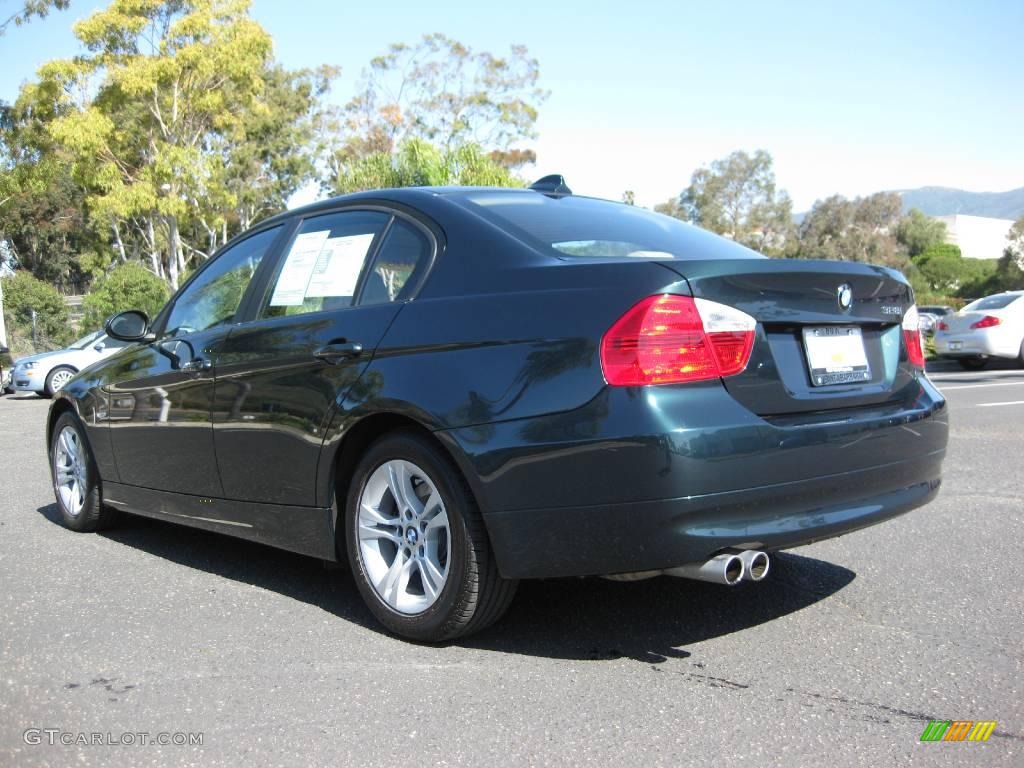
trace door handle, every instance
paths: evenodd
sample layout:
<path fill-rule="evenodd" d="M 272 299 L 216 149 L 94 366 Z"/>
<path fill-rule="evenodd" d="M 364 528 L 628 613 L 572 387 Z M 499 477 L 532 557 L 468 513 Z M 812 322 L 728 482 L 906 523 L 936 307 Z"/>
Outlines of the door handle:
<path fill-rule="evenodd" d="M 212 369 L 212 361 L 206 358 L 200 357 L 196 357 L 180 365 L 180 371 L 185 373 L 197 375 Z"/>
<path fill-rule="evenodd" d="M 362 345 L 356 342 L 339 342 L 328 344 L 318 349 L 313 353 L 316 358 L 333 365 L 345 359 L 355 358 L 361 355 L 363 350 Z"/>

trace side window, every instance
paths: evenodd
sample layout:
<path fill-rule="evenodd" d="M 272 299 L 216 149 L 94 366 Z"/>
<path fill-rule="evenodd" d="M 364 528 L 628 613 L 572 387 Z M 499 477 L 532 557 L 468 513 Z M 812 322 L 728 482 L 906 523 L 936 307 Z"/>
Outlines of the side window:
<path fill-rule="evenodd" d="M 259 316 L 263 318 L 296 315 L 351 306 L 366 259 L 376 238 L 390 220 L 390 214 L 374 211 L 344 211 L 306 219 L 299 228 L 272 281 Z"/>
<path fill-rule="evenodd" d="M 433 247 L 431 241 L 421 230 L 409 223 L 396 218 L 388 232 L 365 281 L 359 304 L 365 305 L 404 300 L 409 297 L 429 265 Z"/>
<path fill-rule="evenodd" d="M 104 335 L 101 340 L 106 350 L 115 349 L 120 349 L 127 346 L 135 342 L 121 341 L 108 336 Z"/>
<path fill-rule="evenodd" d="M 222 253 L 192 281 L 176 300 L 166 324 L 166 335 L 174 336 L 204 330 L 220 324 L 231 323 L 260 262 L 280 231 L 279 226 L 248 238 Z"/>

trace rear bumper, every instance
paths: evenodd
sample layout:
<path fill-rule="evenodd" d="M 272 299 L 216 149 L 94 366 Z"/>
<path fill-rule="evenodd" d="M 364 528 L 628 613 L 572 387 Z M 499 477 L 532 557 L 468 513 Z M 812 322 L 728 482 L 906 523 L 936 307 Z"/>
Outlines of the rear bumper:
<path fill-rule="evenodd" d="M 662 569 L 704 560 L 726 548 L 773 550 L 785 549 L 844 534 L 887 520 L 931 501 L 939 491 L 942 450 L 924 457 L 898 464 L 802 481 L 705 496 L 587 507 L 499 512 L 487 518 L 500 570 L 508 578 L 525 578 L 593 575 Z"/>
<path fill-rule="evenodd" d="M 966 357 L 980 355 L 1009 358 L 1016 358 L 1020 350 L 1021 339 L 1010 336 L 1004 333 L 996 333 L 980 331 L 955 334 L 944 332 L 939 332 L 935 335 L 934 342 L 937 354 L 948 357 Z"/>
<path fill-rule="evenodd" d="M 726 548 L 780 549 L 805 544 L 875 524 L 928 502 L 937 494 L 948 436 L 946 401 L 924 377 L 907 386 L 899 401 L 867 408 L 762 419 L 741 405 L 717 382 L 682 387 L 608 388 L 583 408 L 562 414 L 465 428 L 438 434 L 451 442 L 481 505 L 499 568 L 506 577 L 578 576 L 660 569 L 702 560 Z"/>

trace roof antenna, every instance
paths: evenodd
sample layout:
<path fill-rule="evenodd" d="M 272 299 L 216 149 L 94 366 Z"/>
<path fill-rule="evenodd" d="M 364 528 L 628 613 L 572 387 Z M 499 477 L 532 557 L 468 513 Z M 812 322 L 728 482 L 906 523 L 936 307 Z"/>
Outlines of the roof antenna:
<path fill-rule="evenodd" d="M 572 191 L 567 185 L 563 176 L 559 174 L 553 174 L 544 177 L 532 184 L 529 189 L 540 192 L 551 197 L 559 197 L 572 195 Z"/>

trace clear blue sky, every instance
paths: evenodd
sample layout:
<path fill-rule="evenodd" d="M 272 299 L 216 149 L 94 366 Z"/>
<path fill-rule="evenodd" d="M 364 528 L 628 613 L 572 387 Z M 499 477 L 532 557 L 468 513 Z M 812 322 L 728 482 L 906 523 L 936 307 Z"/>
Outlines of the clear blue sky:
<path fill-rule="evenodd" d="M 411 41 L 426 32 L 442 31 L 477 49 L 504 51 L 510 43 L 524 43 L 541 64 L 541 85 L 551 91 L 538 123 L 538 164 L 527 175 L 561 171 L 577 191 L 616 198 L 629 187 L 646 206 L 680 192 L 696 167 L 738 148 L 765 148 L 774 155 L 778 183 L 792 194 L 798 211 L 830 193 L 854 195 L 885 189 L 940 185 L 995 192 L 1024 185 L 1024 2 L 793 2 L 612 2 L 567 0 L 539 2 L 331 2 L 327 0 L 254 0 L 253 13 L 274 38 L 277 57 L 290 68 L 331 62 L 344 68 L 334 98 L 344 101 L 361 68 L 392 41 Z M 0 41 L 0 99 L 11 100 L 42 61 L 76 52 L 69 25 L 104 2 L 72 0 L 71 9 L 11 30 Z M 0 0 L 0 12 L 15 8 L 17 0 Z"/>

